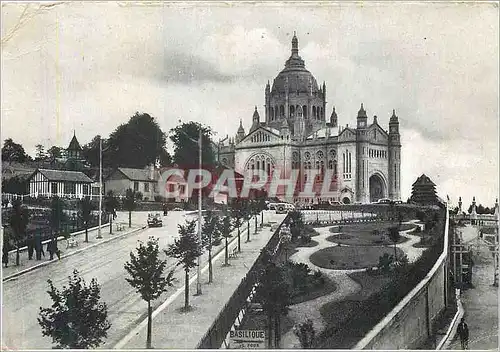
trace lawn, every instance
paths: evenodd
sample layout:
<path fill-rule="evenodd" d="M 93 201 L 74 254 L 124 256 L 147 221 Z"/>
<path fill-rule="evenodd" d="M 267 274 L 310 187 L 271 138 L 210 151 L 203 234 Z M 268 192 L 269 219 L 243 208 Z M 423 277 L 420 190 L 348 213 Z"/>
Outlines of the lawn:
<path fill-rule="evenodd" d="M 360 235 L 348 234 L 342 234 L 337 235 L 333 235 L 325 239 L 334 243 L 338 243 L 353 246 L 385 246 L 394 244 L 387 235 L 374 235 L 370 233 L 366 234 L 366 233 Z M 399 244 L 405 242 L 409 240 L 407 237 L 401 236 L 397 242 Z"/>
<path fill-rule="evenodd" d="M 324 305 L 320 308 L 320 313 L 325 320 L 328 331 L 335 332 L 350 322 L 359 311 L 362 302 L 374 294 L 384 289 L 384 286 L 390 281 L 390 277 L 386 275 L 371 275 L 366 272 L 357 272 L 349 274 L 351 278 L 361 285 L 361 289 L 357 292 L 348 296 L 342 301 L 331 302 Z M 352 348 L 364 335 L 365 331 L 368 331 L 373 325 L 369 318 L 366 324 L 362 324 L 356 325 L 357 330 L 349 334 L 343 333 L 338 334 L 332 333 L 323 343 L 323 347 L 328 346 L 329 349 L 341 349 Z"/>
<path fill-rule="evenodd" d="M 326 269 L 341 269 L 345 270 L 367 268 L 377 266 L 379 262 L 379 257 L 386 253 L 390 255 L 394 255 L 394 247 L 368 247 L 370 246 L 360 247 L 334 246 L 319 250 L 310 256 L 310 260 L 313 264 Z M 396 251 L 398 257 L 404 255 L 403 251 L 397 248 Z"/>
<path fill-rule="evenodd" d="M 370 236 L 375 229 L 382 232 L 388 232 L 388 228 L 394 226 L 398 227 L 400 223 L 396 222 L 390 222 L 384 221 L 386 222 L 363 223 L 344 225 L 331 226 L 330 232 L 340 232 L 348 234 L 353 234 L 357 235 L 370 234 Z M 404 231 L 413 229 L 417 226 L 413 224 L 401 224 L 400 231 Z"/>
<path fill-rule="evenodd" d="M 320 286 L 315 287 L 308 292 L 304 294 L 298 295 L 291 299 L 293 305 L 315 299 L 322 296 L 327 295 L 335 291 L 337 287 L 334 281 L 323 274 L 324 284 Z"/>

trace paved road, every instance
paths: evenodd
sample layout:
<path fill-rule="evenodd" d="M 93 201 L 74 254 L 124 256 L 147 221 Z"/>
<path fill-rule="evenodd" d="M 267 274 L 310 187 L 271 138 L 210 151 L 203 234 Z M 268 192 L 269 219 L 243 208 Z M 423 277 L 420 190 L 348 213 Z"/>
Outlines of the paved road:
<path fill-rule="evenodd" d="M 138 322 L 142 319 L 146 310 L 146 305 L 125 280 L 126 275 L 124 264 L 129 258 L 129 252 L 136 248 L 138 239 L 144 241 L 150 236 L 160 237 L 160 246 L 166 248 L 178 234 L 177 225 L 185 222 L 184 212 L 170 212 L 168 216 L 163 218 L 164 227 L 149 229 L 117 240 L 112 242 L 91 248 L 61 261 L 38 269 L 3 284 L 3 302 L 2 341 L 4 346 L 13 349 L 49 349 L 53 346 L 51 338 L 43 337 L 37 319 L 40 306 L 48 306 L 52 303 L 46 292 L 48 288 L 47 279 L 51 279 L 57 288 L 67 284 L 67 278 L 75 268 L 80 272 L 86 281 L 96 278 L 101 287 L 101 296 L 108 306 L 108 316 L 113 326 L 109 329 L 106 347 L 118 340 L 130 330 Z M 132 217 L 132 223 L 137 224 L 146 224 L 147 212 L 135 212 Z M 127 220 L 127 214 L 119 214 L 119 220 Z M 168 259 L 168 264 L 173 265 L 173 259 Z M 157 305 L 163 300 L 159 299 Z"/>
<path fill-rule="evenodd" d="M 474 263 L 472 280 L 474 287 L 463 292 L 461 297 L 465 312 L 465 319 L 468 325 L 470 334 L 469 349 L 474 350 L 497 350 L 499 341 L 498 336 L 498 288 L 492 286 L 494 269 L 493 258 L 489 248 L 489 244 L 483 240 L 477 238 L 477 230 L 471 226 L 467 226 L 461 230 L 463 241 L 473 246 L 473 257 Z M 460 349 L 460 344 L 459 337 L 456 335 L 448 349 Z"/>

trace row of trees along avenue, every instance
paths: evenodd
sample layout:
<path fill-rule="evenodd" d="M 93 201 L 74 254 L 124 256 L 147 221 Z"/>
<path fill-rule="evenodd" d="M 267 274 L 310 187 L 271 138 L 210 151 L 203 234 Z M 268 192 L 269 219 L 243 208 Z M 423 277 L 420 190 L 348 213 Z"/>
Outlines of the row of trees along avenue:
<path fill-rule="evenodd" d="M 238 234 L 241 234 L 240 227 L 242 223 L 231 215 L 238 213 L 240 219 L 250 220 L 253 215 L 256 219 L 262 208 L 264 202 L 240 200 L 232 203 L 232 207 L 219 214 L 213 211 L 207 211 L 204 217 L 202 242 L 199 242 L 196 230 L 196 220 L 188 221 L 183 225 L 178 225 L 179 237 L 163 251 L 166 257 L 176 258 L 176 264 L 167 268 L 166 258 L 162 258 L 157 238 L 150 237 L 146 243 L 140 242 L 135 251 L 130 252 L 130 259 L 125 264 L 124 268 L 128 275 L 126 280 L 137 292 L 147 304 L 148 323 L 147 328 L 146 348 L 152 348 L 152 302 L 173 286 L 175 270 L 180 267 L 184 272 L 184 311 L 190 310 L 189 299 L 189 285 L 190 271 L 197 266 L 196 260 L 204 250 L 208 250 L 209 284 L 215 279 L 212 268 L 212 247 L 219 245 L 224 237 L 225 265 L 229 265 L 228 259 L 229 255 L 228 240 L 231 236 L 232 230 L 238 227 Z M 110 323 L 107 319 L 107 308 L 105 303 L 100 301 L 100 287 L 94 278 L 88 286 L 76 270 L 69 279 L 69 287 L 65 287 L 59 292 L 49 279 L 49 294 L 54 303 L 50 308 L 40 308 L 38 320 L 44 336 L 50 336 L 58 348 L 95 348 L 102 344 L 110 327 Z M 132 193 L 129 204 L 134 204 Z"/>

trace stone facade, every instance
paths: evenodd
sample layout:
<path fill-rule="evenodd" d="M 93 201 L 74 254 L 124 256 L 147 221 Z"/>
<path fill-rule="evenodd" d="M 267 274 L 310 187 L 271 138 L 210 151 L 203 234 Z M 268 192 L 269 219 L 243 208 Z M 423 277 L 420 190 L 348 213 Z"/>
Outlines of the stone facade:
<path fill-rule="evenodd" d="M 332 200 L 347 203 L 359 202 L 366 203 L 382 198 L 400 199 L 400 175 L 401 147 L 399 129 L 399 122 L 394 110 L 390 119 L 388 132 L 379 125 L 375 115 L 370 125 L 363 104 L 358 112 L 356 127 L 339 127 L 337 114 L 334 107 L 328 122 L 325 117 L 326 107 L 326 82 L 319 87 L 315 78 L 305 67 L 304 60 L 298 55 L 298 41 L 295 35 L 292 40 L 291 57 L 285 62 L 285 67 L 278 75 L 271 86 L 268 82 L 265 88 L 265 121 L 261 121 L 260 115 L 256 106 L 252 118 L 252 124 L 247 134 L 241 121 L 236 136 L 229 139 L 227 145 L 221 142 L 217 147 L 219 161 L 241 173 L 253 168 L 263 170 L 269 173 L 279 169 L 285 178 L 294 170 L 299 170 L 299 179 L 297 191 L 303 190 L 307 178 L 306 169 L 319 169 L 323 173 L 315 180 L 315 193 L 311 198 L 297 199 L 298 191 L 292 196 L 286 196 L 283 190 L 278 190 L 278 197 L 288 201 L 302 201 L 311 202 Z M 327 169 L 335 175 L 330 181 L 330 196 L 325 198 L 320 194 L 321 182 Z"/>

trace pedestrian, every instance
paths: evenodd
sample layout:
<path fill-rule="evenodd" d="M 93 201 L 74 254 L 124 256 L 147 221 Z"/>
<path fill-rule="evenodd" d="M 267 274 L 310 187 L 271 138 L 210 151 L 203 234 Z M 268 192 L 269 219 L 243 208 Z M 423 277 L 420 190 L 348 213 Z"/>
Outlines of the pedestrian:
<path fill-rule="evenodd" d="M 3 255 L 2 256 L 2 262 L 4 265 L 6 269 L 8 265 L 9 249 L 9 245 L 8 240 L 4 237 L 3 245 L 2 250 Z"/>
<path fill-rule="evenodd" d="M 458 326 L 457 331 L 458 334 L 460 338 L 461 344 L 462 349 L 464 350 L 468 349 L 469 332 L 467 323 L 466 323 L 464 318 L 462 317 L 461 321 Z"/>
<path fill-rule="evenodd" d="M 35 243 L 34 242 L 34 238 L 32 234 L 30 234 L 27 239 L 27 245 L 28 255 L 28 259 L 31 260 L 33 259 L 34 247 Z"/>
<path fill-rule="evenodd" d="M 49 254 L 49 260 L 53 260 L 53 257 L 55 253 L 54 246 L 54 237 L 52 237 L 52 238 L 47 244 L 47 251 Z"/>
<path fill-rule="evenodd" d="M 60 256 L 61 252 L 58 248 L 58 244 L 57 237 L 54 237 L 52 241 L 53 241 L 53 245 L 52 248 L 55 254 L 57 255 L 58 259 L 59 260 L 60 260 Z"/>

